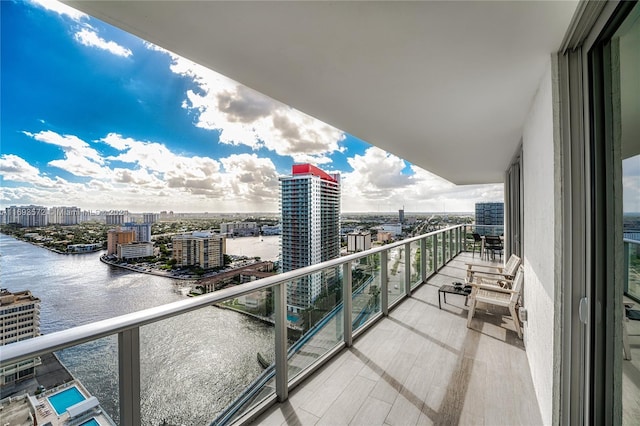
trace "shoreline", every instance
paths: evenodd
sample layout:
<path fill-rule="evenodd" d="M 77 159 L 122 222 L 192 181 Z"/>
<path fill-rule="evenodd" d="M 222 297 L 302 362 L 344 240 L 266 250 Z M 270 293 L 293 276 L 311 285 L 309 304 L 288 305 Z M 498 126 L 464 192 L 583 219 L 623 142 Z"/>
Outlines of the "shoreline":
<path fill-rule="evenodd" d="M 262 316 L 258 315 L 230 306 L 225 305 L 219 302 L 212 305 L 224 309 L 231 310 L 238 313 L 243 314 L 250 317 L 260 321 L 268 325 L 275 326 L 275 321 L 267 317 Z M 302 334 L 302 329 L 296 326 L 290 325 L 289 321 L 287 321 L 287 329 L 294 333 Z"/>
<path fill-rule="evenodd" d="M 90 254 L 106 250 L 102 248 L 89 251 L 81 252 L 65 252 L 52 248 L 46 246 L 40 243 L 34 242 L 30 240 L 17 237 L 13 235 L 0 232 L 3 235 L 14 239 L 20 241 L 28 243 L 34 246 L 42 248 L 54 253 L 58 254 L 67 255 L 77 255 Z"/>
<path fill-rule="evenodd" d="M 115 263 L 110 261 L 105 258 L 106 254 L 99 257 L 101 262 L 109 265 L 129 270 L 133 272 L 141 273 L 151 275 L 179 280 L 188 281 L 196 281 L 199 279 L 190 277 L 188 278 L 175 276 L 171 274 L 155 270 L 148 271 L 140 270 L 132 266 Z"/>

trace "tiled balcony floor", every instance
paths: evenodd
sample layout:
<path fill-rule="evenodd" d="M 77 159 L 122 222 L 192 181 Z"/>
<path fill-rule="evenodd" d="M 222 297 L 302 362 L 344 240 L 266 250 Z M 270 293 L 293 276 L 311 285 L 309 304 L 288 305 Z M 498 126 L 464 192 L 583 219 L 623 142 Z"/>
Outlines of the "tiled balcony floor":
<path fill-rule="evenodd" d="M 290 393 L 288 401 L 272 407 L 253 423 L 271 425 L 430 425 L 482 424 L 491 425 L 538 425 L 542 423 L 522 341 L 517 336 L 506 311 L 488 313 L 480 306 L 470 329 L 466 327 L 467 309 L 461 296 L 451 295 L 439 310 L 437 289 L 441 285 L 464 280 L 466 261 L 478 262 L 478 255 L 473 260 L 470 254 L 463 253 L 451 262 L 399 306 L 331 361 Z"/>

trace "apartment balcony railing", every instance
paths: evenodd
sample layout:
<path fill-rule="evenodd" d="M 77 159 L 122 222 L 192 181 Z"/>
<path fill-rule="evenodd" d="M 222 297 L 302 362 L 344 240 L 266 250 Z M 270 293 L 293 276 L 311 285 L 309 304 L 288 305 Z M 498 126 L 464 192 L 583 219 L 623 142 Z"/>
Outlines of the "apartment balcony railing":
<path fill-rule="evenodd" d="M 146 356 L 141 349 L 141 328 L 223 302 L 234 304 L 240 297 L 251 295 L 264 298 L 265 289 L 273 293 L 273 304 L 265 304 L 261 316 L 270 318 L 274 324 L 273 388 L 265 390 L 252 406 L 265 407 L 277 400 L 282 401 L 287 399 L 289 391 L 354 340 L 421 284 L 464 249 L 467 230 L 463 224 L 314 265 L 211 293 L 18 342 L 0 348 L 0 368 L 114 335 L 118 335 L 119 407 L 120 425 L 137 425 L 143 423 L 141 411 L 141 360 Z M 288 310 L 287 285 L 304 277 L 318 284 L 319 291 L 313 290 L 312 305 L 294 315 Z M 237 417 L 239 413 L 235 412 L 220 421 L 223 423 Z M 292 322 L 293 315 L 298 321 Z"/>
<path fill-rule="evenodd" d="M 624 268 L 626 275 L 624 293 L 625 295 L 639 303 L 640 303 L 640 241 L 629 239 L 624 239 L 624 254 L 625 268 Z"/>

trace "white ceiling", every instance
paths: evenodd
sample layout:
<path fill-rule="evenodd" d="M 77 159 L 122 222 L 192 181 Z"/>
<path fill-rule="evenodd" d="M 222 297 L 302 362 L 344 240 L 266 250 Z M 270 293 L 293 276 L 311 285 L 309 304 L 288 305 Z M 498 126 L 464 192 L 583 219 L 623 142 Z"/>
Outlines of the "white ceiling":
<path fill-rule="evenodd" d="M 558 49 L 577 4 L 573 1 L 433 2 L 304 2 L 66 1 L 73 7 L 210 68 L 458 184 L 503 182 L 503 173 L 519 144 L 524 121 L 551 53 Z"/>

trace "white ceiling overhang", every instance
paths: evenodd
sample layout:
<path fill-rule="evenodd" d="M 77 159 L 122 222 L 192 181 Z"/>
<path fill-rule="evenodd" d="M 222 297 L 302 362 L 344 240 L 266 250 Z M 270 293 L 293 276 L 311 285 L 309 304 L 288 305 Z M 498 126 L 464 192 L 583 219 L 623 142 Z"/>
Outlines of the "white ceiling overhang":
<path fill-rule="evenodd" d="M 558 49 L 577 4 L 572 1 L 439 2 L 313 2 L 90 1 L 66 1 L 73 7 L 205 66 L 458 184 L 501 182 L 506 169 L 520 142 L 523 125 L 551 53 Z"/>

